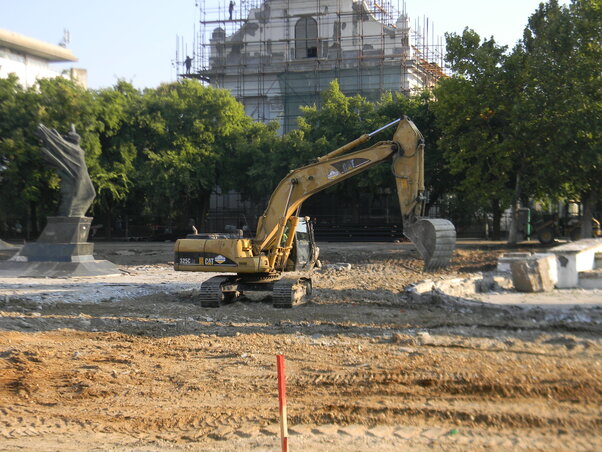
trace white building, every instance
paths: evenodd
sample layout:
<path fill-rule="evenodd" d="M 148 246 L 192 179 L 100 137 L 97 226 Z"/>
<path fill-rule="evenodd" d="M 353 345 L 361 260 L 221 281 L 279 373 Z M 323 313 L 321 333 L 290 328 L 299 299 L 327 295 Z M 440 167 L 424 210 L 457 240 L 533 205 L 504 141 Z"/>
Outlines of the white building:
<path fill-rule="evenodd" d="M 213 86 L 227 89 L 244 104 L 247 114 L 260 121 L 279 120 L 285 132 L 295 127 L 300 105 L 320 104 L 320 94 L 333 79 L 338 79 L 342 91 L 347 95 L 359 94 L 372 101 L 377 101 L 384 92 L 390 91 L 408 94 L 430 87 L 444 74 L 441 68 L 443 46 L 436 46 L 427 42 L 429 33 L 418 33 L 411 28 L 408 14 L 394 10 L 390 2 L 359 0 L 267 0 L 259 2 L 241 2 L 247 5 L 231 15 L 226 15 L 226 3 L 220 7 L 222 17 L 201 21 L 200 49 L 195 56 L 196 69 L 185 76 L 203 79 Z"/>
<path fill-rule="evenodd" d="M 65 63 L 79 61 L 70 50 L 64 47 L 47 43 L 39 40 L 6 30 L 0 28 L 0 78 L 7 78 L 9 74 L 13 73 L 18 76 L 22 85 L 27 88 L 35 84 L 36 80 L 44 78 L 52 78 L 63 76 L 76 81 L 86 88 L 87 85 L 87 74 L 85 69 L 70 68 L 66 69 L 56 68 L 53 63 Z"/>

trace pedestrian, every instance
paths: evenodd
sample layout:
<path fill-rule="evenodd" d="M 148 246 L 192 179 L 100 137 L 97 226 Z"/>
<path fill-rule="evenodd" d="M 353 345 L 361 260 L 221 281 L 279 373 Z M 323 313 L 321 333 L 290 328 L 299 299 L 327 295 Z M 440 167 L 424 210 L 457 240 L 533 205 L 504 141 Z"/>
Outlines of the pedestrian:
<path fill-rule="evenodd" d="M 233 10 L 234 12 L 235 2 L 232 0 L 231 0 L 229 4 L 229 20 L 232 20 Z"/>
<path fill-rule="evenodd" d="M 184 62 L 186 70 L 186 74 L 190 74 L 191 67 L 192 61 L 193 59 L 188 56 L 187 56 Z"/>

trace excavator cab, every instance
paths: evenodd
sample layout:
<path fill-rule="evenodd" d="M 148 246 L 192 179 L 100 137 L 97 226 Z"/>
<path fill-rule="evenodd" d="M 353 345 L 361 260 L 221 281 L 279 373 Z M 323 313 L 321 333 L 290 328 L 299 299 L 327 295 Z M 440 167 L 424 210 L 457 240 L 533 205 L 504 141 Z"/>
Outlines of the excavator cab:
<path fill-rule="evenodd" d="M 291 251 L 287 261 L 286 271 L 309 271 L 315 266 L 318 260 L 319 249 L 317 247 L 315 241 L 313 224 L 309 216 L 300 218 L 295 231 L 295 237 Z"/>

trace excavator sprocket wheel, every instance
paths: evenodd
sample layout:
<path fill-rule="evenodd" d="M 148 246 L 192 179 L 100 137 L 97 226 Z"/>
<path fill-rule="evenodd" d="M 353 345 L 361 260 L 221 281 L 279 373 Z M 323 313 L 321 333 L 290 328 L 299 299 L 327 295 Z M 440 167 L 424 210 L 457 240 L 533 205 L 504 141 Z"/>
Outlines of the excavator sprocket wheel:
<path fill-rule="evenodd" d="M 456 232 L 454 226 L 450 221 L 442 219 L 431 219 L 423 218 L 408 226 L 404 225 L 404 233 L 415 245 L 425 262 L 424 271 L 433 271 L 449 265 L 455 248 L 456 240 Z"/>
<path fill-rule="evenodd" d="M 312 294 L 312 284 L 310 278 L 300 278 L 298 279 L 284 278 L 274 283 L 272 298 L 274 308 L 291 308 L 296 305 L 303 303 L 306 297 Z"/>

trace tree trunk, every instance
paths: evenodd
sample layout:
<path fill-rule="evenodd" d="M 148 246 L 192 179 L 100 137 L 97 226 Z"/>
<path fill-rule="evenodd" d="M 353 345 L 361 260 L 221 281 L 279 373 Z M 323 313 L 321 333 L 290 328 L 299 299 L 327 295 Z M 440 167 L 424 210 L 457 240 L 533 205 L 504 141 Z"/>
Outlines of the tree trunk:
<path fill-rule="evenodd" d="M 492 240 L 500 240 L 501 234 L 501 213 L 500 203 L 498 199 L 491 200 L 492 206 L 493 221 L 492 230 L 493 228 L 492 235 Z"/>
<path fill-rule="evenodd" d="M 429 193 L 428 201 L 425 205 L 425 209 L 424 214 L 427 218 L 429 215 L 429 213 L 432 206 L 436 205 L 439 200 L 440 196 L 440 193 L 436 191 L 433 191 Z"/>
<path fill-rule="evenodd" d="M 352 201 L 351 209 L 352 219 L 352 223 L 356 225 L 360 223 L 360 210 L 361 208 L 360 195 L 358 191 L 354 190 L 354 195 Z"/>
<path fill-rule="evenodd" d="M 30 218 L 32 229 L 31 228 L 32 234 L 32 236 L 36 238 L 39 236 L 40 232 L 38 217 L 37 212 L 37 204 L 32 202 L 31 205 L 31 214 Z"/>
<path fill-rule="evenodd" d="M 518 173 L 516 176 L 515 190 L 512 201 L 511 212 L 511 221 L 507 244 L 514 245 L 518 242 L 518 220 L 519 222 L 518 213 L 519 204 L 520 184 L 520 176 Z"/>
<path fill-rule="evenodd" d="M 105 236 L 107 240 L 112 240 L 112 206 L 110 200 L 107 204 L 106 216 L 105 227 Z"/>
<path fill-rule="evenodd" d="M 593 220 L 593 211 L 596 204 L 596 197 L 593 191 L 590 191 L 582 196 L 581 198 L 583 206 L 583 215 L 581 219 L 581 238 L 589 238 L 593 237 L 592 218 Z"/>
<path fill-rule="evenodd" d="M 211 191 L 209 190 L 201 193 L 198 204 L 198 211 L 200 230 L 207 232 L 213 232 L 211 231 L 207 231 L 208 226 L 208 214 L 209 210 L 210 202 Z"/>
<path fill-rule="evenodd" d="M 208 231 L 208 228 L 214 227 L 216 226 L 209 225 L 207 220 L 212 192 L 211 190 L 207 190 L 201 192 L 198 198 L 192 199 L 189 204 L 187 211 L 189 215 L 188 226 L 190 228 L 189 233 L 193 232 L 191 227 L 190 220 L 193 220 L 193 224 L 197 229 L 198 231 L 211 232 L 216 232 L 218 231 Z"/>
<path fill-rule="evenodd" d="M 27 209 L 27 216 L 25 226 L 23 233 L 26 240 L 32 240 L 36 239 L 39 235 L 39 228 L 37 212 L 37 205 L 33 200 L 29 204 L 29 209 Z"/>

